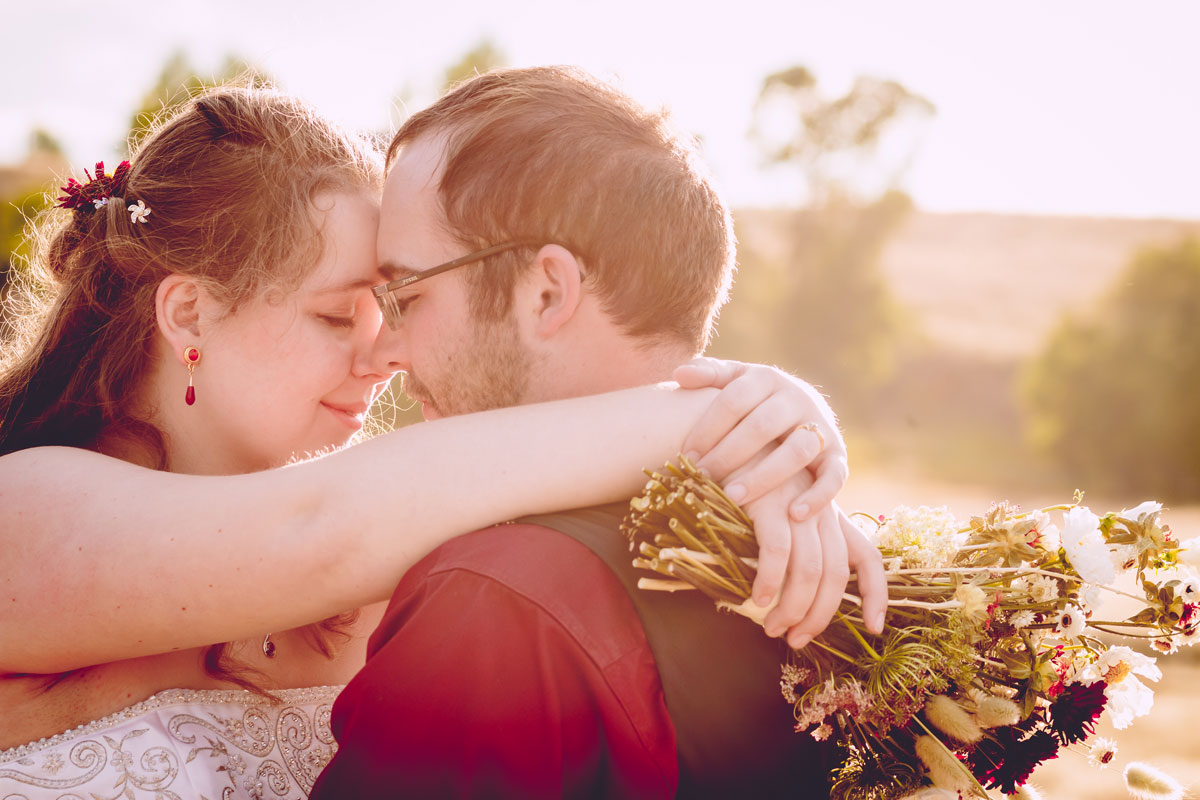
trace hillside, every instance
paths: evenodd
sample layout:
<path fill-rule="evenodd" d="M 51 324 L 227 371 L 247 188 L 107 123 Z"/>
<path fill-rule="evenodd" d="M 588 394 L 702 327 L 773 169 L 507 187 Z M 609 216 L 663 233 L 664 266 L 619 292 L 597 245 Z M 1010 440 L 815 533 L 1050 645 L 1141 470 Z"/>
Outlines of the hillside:
<path fill-rule="evenodd" d="M 916 313 L 925 330 L 936 342 L 1005 360 L 1033 354 L 1064 311 L 1083 310 L 1112 284 L 1135 250 L 1147 245 L 1169 245 L 1185 235 L 1200 236 L 1200 221 L 1023 216 L 982 213 L 941 214 L 915 211 L 886 249 L 882 265 L 898 298 Z M 775 210 L 743 210 L 736 214 L 739 237 L 771 252 L 779 247 L 778 234 L 789 213 Z"/>

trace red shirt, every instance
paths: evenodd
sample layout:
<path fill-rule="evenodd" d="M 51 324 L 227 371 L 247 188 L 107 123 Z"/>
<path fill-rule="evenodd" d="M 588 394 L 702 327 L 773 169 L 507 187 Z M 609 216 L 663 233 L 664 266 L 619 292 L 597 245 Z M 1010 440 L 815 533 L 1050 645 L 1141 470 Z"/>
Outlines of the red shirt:
<path fill-rule="evenodd" d="M 590 549 L 559 532 L 519 523 L 469 534 L 443 545 L 409 571 L 398 586 L 385 617 L 369 643 L 367 665 L 349 684 L 333 707 L 332 728 L 341 748 L 314 786 L 313 800 L 402 797 L 565 797 L 630 798 L 673 797 L 678 783 L 675 732 L 667 712 L 657 668 L 635 609 L 618 579 Z"/>

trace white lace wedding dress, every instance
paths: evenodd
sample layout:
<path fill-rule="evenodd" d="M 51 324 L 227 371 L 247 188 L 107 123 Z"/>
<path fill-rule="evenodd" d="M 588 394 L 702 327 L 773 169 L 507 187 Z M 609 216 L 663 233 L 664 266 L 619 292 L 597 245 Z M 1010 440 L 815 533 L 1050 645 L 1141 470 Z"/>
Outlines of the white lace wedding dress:
<path fill-rule="evenodd" d="M 167 690 L 107 717 L 43 740 L 0 752 L 0 800 L 217 800 L 270 799 L 305 800 L 319 772 L 332 757 L 336 746 L 329 725 L 331 706 L 342 687 L 318 687 L 275 691 L 281 702 L 273 705 L 251 692 L 216 690 Z"/>

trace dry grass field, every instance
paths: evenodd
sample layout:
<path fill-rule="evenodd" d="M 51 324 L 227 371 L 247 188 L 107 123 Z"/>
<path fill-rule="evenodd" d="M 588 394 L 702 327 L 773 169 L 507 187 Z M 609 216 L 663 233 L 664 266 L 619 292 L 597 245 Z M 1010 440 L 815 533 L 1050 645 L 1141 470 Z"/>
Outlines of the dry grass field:
<path fill-rule="evenodd" d="M 1186 235 L 1200 236 L 1200 222 L 1190 221 L 1017 216 L 990 214 L 936 214 L 915 212 L 889 244 L 883 256 L 883 269 L 896 296 L 915 313 L 933 340 L 990 357 L 1022 357 L 1035 352 L 1062 313 L 1085 309 L 1114 282 L 1134 252 L 1144 246 L 1170 246 Z"/>

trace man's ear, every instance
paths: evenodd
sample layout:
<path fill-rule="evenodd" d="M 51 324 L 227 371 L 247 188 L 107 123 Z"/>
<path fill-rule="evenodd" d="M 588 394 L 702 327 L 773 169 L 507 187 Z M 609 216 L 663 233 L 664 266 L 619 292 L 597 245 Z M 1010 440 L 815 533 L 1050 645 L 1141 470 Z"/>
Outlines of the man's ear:
<path fill-rule="evenodd" d="M 534 259 L 533 267 L 528 273 L 521 290 L 533 315 L 533 334 L 539 338 L 550 338 L 575 315 L 583 298 L 582 267 L 573 253 L 560 245 L 548 244 L 540 249 Z"/>
<path fill-rule="evenodd" d="M 182 364 L 184 348 L 192 345 L 201 346 L 210 324 L 215 317 L 217 303 L 210 293 L 195 278 L 178 274 L 172 274 L 162 280 L 157 288 L 155 300 L 157 325 L 168 346 Z"/>

